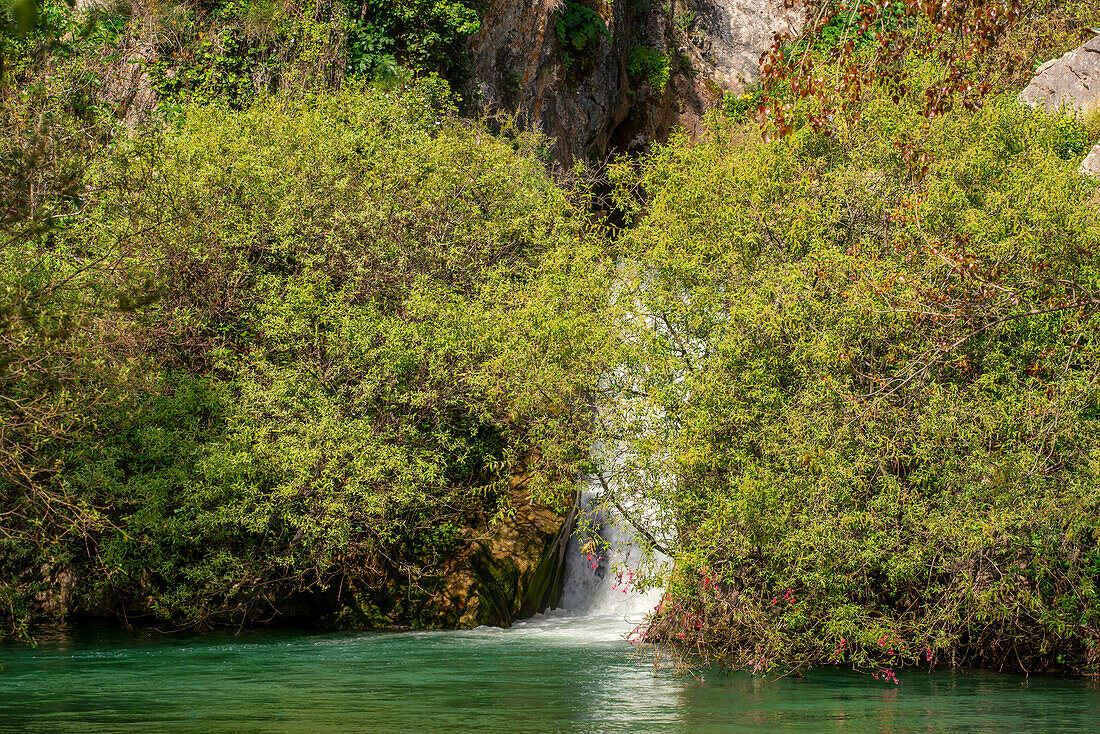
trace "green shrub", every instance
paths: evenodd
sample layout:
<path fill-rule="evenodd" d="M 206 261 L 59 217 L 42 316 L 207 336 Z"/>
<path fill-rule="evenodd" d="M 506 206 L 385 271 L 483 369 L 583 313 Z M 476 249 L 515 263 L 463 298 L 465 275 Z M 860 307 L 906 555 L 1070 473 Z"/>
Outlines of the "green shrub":
<path fill-rule="evenodd" d="M 743 122 L 753 115 L 762 103 L 764 98 L 760 89 L 756 88 L 739 94 L 727 91 L 723 95 L 722 111 L 727 119 L 737 122 Z"/>
<path fill-rule="evenodd" d="M 832 15 L 828 23 L 823 27 L 816 40 L 816 48 L 830 48 L 851 41 L 858 46 L 863 46 L 875 40 L 878 35 L 898 28 L 910 27 L 915 24 L 906 14 L 905 4 L 901 2 L 892 2 L 887 6 L 879 24 L 864 29 L 860 24 L 860 12 L 871 5 L 861 0 L 841 0 L 832 4 L 830 10 Z"/>
<path fill-rule="evenodd" d="M 647 636 L 735 669 L 778 672 L 837 662 L 890 678 L 896 666 L 939 663 L 1086 674 L 1100 672 L 1100 433 L 1100 383 L 1095 379 L 1100 321 L 1100 226 L 1096 183 L 1076 173 L 1079 158 L 1066 159 L 1064 122 L 1020 106 L 1006 95 L 978 113 L 953 113 L 928 124 L 911 108 L 875 98 L 857 121 L 828 135 L 802 126 L 783 142 L 762 143 L 755 127 L 717 127 L 714 139 L 695 147 L 680 141 L 659 149 L 642 165 L 617 168 L 621 205 L 631 207 L 630 191 L 646 191 L 645 218 L 619 240 L 624 263 L 636 263 L 620 289 L 634 370 L 620 374 L 619 412 L 606 411 L 615 436 L 628 439 L 621 499 L 664 519 L 651 529 L 673 551 L 675 570 Z"/>
<path fill-rule="evenodd" d="M 372 76 L 395 61 L 412 67 L 452 76 L 463 74 L 466 39 L 478 30 L 480 22 L 476 3 L 468 0 L 450 0 L 444 3 L 433 0 L 367 0 L 347 4 L 351 21 L 347 43 L 348 73 Z"/>
<path fill-rule="evenodd" d="M 345 35 L 332 29 L 346 26 L 346 9 L 341 5 L 284 4 L 263 0 L 223 0 L 209 5 L 177 5 L 164 9 L 155 20 L 159 28 L 156 60 L 148 66 L 151 81 L 160 101 L 168 108 L 185 103 L 218 103 L 240 110 L 255 98 L 279 90 L 319 90 L 336 86 L 344 72 Z"/>
<path fill-rule="evenodd" d="M 332 97 L 267 99 L 240 113 L 213 106 L 187 106 L 171 129 L 119 139 L 117 155 L 103 162 L 92 180 L 96 196 L 62 242 L 73 244 L 74 259 L 60 261 L 62 279 L 89 252 L 104 253 L 120 240 L 158 286 L 159 300 L 138 311 L 115 337 L 124 360 L 114 373 L 135 378 L 62 440 L 42 444 L 39 459 L 57 470 L 42 491 L 57 492 L 75 506 L 94 508 L 94 525 L 64 511 L 35 526 L 28 515 L 5 515 L 0 552 L 0 577 L 33 601 L 38 568 L 71 568 L 79 582 L 74 605 L 86 615 L 114 614 L 194 625 L 335 612 L 340 585 L 379 590 L 402 605 L 388 624 L 441 624 L 430 610 L 440 564 L 459 536 L 442 528 L 487 527 L 504 505 L 508 471 L 529 449 L 540 447 L 542 459 L 530 490 L 545 503 L 569 502 L 575 463 L 586 457 L 590 431 L 588 400 L 605 360 L 606 320 L 588 321 L 604 304 L 608 272 L 597 265 L 599 239 L 585 233 L 577 209 L 543 170 L 544 140 L 529 134 L 505 141 L 449 113 L 447 85 L 435 77 L 392 90 L 351 89 Z M 100 359 L 89 349 L 74 364 Z"/>
<path fill-rule="evenodd" d="M 689 10 L 683 10 L 675 16 L 674 20 L 676 29 L 678 33 L 686 35 L 695 21 L 697 12 Z"/>
<path fill-rule="evenodd" d="M 632 46 L 628 51 L 626 66 L 629 75 L 633 78 L 646 80 L 655 93 L 659 94 L 663 93 L 669 79 L 671 70 L 668 57 L 659 49 L 642 46 Z"/>
<path fill-rule="evenodd" d="M 561 7 L 555 27 L 556 35 L 563 48 L 563 59 L 566 67 L 574 73 L 582 73 L 591 69 L 599 49 L 601 37 L 610 41 L 610 32 L 604 20 L 597 12 L 582 4 L 569 0 Z"/>
<path fill-rule="evenodd" d="M 257 96 L 279 89 L 312 89 L 336 87 L 344 74 L 395 83 L 401 78 L 400 66 L 460 78 L 465 72 L 465 42 L 480 26 L 476 6 L 470 2 L 428 2 L 424 0 L 366 0 L 362 2 L 298 8 L 261 0 L 223 0 L 206 9 L 190 8 L 183 12 L 165 12 L 160 22 L 164 29 L 159 59 L 150 71 L 160 98 L 170 102 L 222 102 L 239 109 Z"/>

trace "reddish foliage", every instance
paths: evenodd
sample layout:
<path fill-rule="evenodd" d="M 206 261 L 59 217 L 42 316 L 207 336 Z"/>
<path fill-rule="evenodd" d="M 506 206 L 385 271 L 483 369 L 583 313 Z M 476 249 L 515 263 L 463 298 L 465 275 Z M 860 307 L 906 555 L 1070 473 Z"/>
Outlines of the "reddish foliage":
<path fill-rule="evenodd" d="M 792 132 L 792 99 L 816 98 L 820 104 L 808 121 L 817 130 L 829 130 L 836 113 L 856 114 L 867 89 L 874 84 L 885 86 L 895 103 L 915 92 L 924 96 L 923 113 L 930 118 L 945 113 L 957 103 L 968 109 L 978 108 L 991 89 L 988 62 L 994 49 L 1032 7 L 1032 3 L 1018 0 L 804 0 L 805 22 L 797 34 L 775 33 L 773 46 L 761 55 L 762 85 L 766 96 L 760 110 L 773 121 L 780 137 Z M 939 79 L 922 89 L 915 89 L 905 61 L 913 55 L 936 59 L 943 67 Z M 1022 58 L 999 59 L 998 64 L 1021 64 Z M 783 0 L 790 9 L 796 0 Z"/>

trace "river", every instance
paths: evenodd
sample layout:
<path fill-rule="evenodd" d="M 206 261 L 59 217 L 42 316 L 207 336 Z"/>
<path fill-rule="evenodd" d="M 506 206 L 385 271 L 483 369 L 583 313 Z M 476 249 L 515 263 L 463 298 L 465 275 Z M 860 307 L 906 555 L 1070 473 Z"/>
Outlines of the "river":
<path fill-rule="evenodd" d="M 115 628 L 79 627 L 42 632 L 36 648 L 0 643 L 0 732 L 179 732 L 201 734 L 261 732 L 576 732 L 716 733 L 1043 732 L 1099 734 L 1100 730 L 1100 682 L 1005 675 L 976 671 L 902 671 L 898 685 L 840 669 L 814 670 L 804 677 L 767 680 L 743 674 L 700 673 L 697 678 L 653 667 L 651 654 L 642 654 L 623 639 L 660 594 L 634 595 L 615 588 L 607 559 L 592 564 L 574 543 L 570 549 L 563 603 L 569 609 L 536 616 L 506 630 L 491 628 L 447 632 L 337 633 L 290 631 L 163 635 L 148 631 L 130 635 Z M 609 531 L 612 540 L 620 540 L 615 562 L 630 565 L 636 546 Z"/>
<path fill-rule="evenodd" d="M 897 686 L 841 670 L 815 670 L 805 677 L 766 681 L 746 675 L 705 675 L 699 680 L 658 671 L 617 636 L 621 628 L 615 619 L 548 615 L 505 630 L 485 629 L 458 632 L 313 634 L 302 632 L 256 632 L 194 636 L 126 635 L 115 630 L 83 629 L 46 636 L 36 648 L 0 647 L 0 731 L 7 732 L 370 732 L 739 732 L 1100 732 L 1100 687 L 1095 682 L 1002 675 L 971 671 L 903 672 Z"/>

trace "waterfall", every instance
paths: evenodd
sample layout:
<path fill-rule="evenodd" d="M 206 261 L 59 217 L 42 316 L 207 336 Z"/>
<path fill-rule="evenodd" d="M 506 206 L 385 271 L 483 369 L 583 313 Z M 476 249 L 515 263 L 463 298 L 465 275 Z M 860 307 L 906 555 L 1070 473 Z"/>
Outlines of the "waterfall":
<path fill-rule="evenodd" d="M 668 564 L 671 560 L 656 550 L 647 551 L 637 539 L 642 535 L 657 548 L 673 547 L 665 536 L 674 525 L 652 498 L 662 492 L 613 491 L 616 482 L 623 479 L 624 472 L 651 488 L 671 493 L 671 473 L 659 463 L 637 462 L 632 440 L 623 437 L 652 436 L 659 428 L 661 414 L 644 398 L 646 375 L 638 372 L 637 367 L 617 366 L 601 377 L 592 405 L 593 420 L 601 425 L 607 421 L 616 429 L 593 443 L 589 452 L 596 466 L 605 467 L 610 476 L 599 474 L 582 478 L 572 527 L 563 558 L 562 591 L 557 608 L 516 625 L 525 629 L 566 622 L 565 627 L 589 637 L 626 636 L 638 627 L 658 604 L 665 591 L 658 587 L 639 592 L 634 579 L 644 570 L 652 572 Z M 624 339 L 632 340 L 628 324 L 643 331 L 661 331 L 661 325 L 636 297 L 624 294 L 635 299 L 633 313 L 624 320 Z M 622 275 L 611 294 L 612 302 L 624 295 L 622 284 L 629 281 L 632 264 L 620 261 L 617 266 Z M 689 338 L 685 344 L 701 357 L 704 346 Z M 674 379 L 675 384 L 683 383 L 687 374 L 681 371 Z M 614 504 L 603 501 L 619 494 Z"/>
<path fill-rule="evenodd" d="M 514 639 L 522 639 L 531 635 L 558 640 L 567 644 L 603 644 L 620 641 L 634 633 L 660 600 L 664 590 L 656 589 L 640 592 L 634 588 L 632 577 L 647 561 L 643 547 L 635 539 L 633 528 L 621 518 L 610 516 L 600 500 L 604 487 L 597 477 L 583 479 L 578 499 L 576 525 L 565 549 L 562 594 L 557 608 L 520 621 L 508 630 L 492 631 L 484 627 L 474 631 L 484 635 L 505 634 Z"/>
<path fill-rule="evenodd" d="M 662 593 L 659 588 L 639 593 L 634 587 L 634 577 L 646 560 L 644 550 L 637 540 L 633 529 L 623 518 L 610 516 L 607 509 L 599 502 L 602 486 L 595 478 L 587 478 L 581 489 L 578 503 L 579 517 L 576 530 L 569 539 L 564 562 L 563 587 L 558 609 L 575 615 L 618 619 L 636 625 L 654 608 Z"/>

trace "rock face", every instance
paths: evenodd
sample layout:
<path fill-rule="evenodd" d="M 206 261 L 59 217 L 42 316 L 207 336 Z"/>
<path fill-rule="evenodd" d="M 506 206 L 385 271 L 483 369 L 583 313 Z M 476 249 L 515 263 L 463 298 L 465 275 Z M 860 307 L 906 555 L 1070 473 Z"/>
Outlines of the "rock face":
<path fill-rule="evenodd" d="M 783 3 L 772 0 L 695 0 L 693 11 L 696 15 L 685 42 L 702 58 L 699 70 L 727 91 L 741 92 L 744 87 L 759 80 L 759 58 L 762 52 L 772 45 L 774 33 L 780 31 L 796 31 L 800 23 L 800 16 L 796 11 L 783 9 Z"/>
<path fill-rule="evenodd" d="M 664 141 L 673 127 L 682 127 L 694 135 L 699 134 L 706 111 L 722 103 L 725 92 L 739 92 L 759 79 L 758 56 L 771 45 L 773 32 L 795 28 L 799 14 L 784 9 L 782 0 L 486 0 L 479 32 L 469 39 L 471 86 L 486 110 L 516 113 L 525 123 L 556 139 L 554 156 L 567 167 L 580 158 L 601 158 L 609 153 L 640 150 L 653 141 Z M 117 106 L 117 116 L 131 127 L 145 119 L 158 103 L 148 69 L 158 62 L 158 20 L 144 10 L 136 13 L 118 52 L 106 63 L 101 99 Z M 597 13 L 606 29 L 586 49 L 564 48 L 556 26 L 567 11 L 580 9 Z M 253 78 L 257 90 L 339 83 L 317 70 L 296 68 L 282 79 Z M 310 4 L 317 21 L 334 24 L 326 44 L 341 47 L 343 37 L 327 1 Z M 75 0 L 78 14 L 103 5 L 108 0 Z M 665 67 L 663 73 L 653 74 L 646 63 Z M 282 52 L 257 48 L 264 54 Z M 173 67 L 166 72 L 170 78 L 177 70 Z"/>
<path fill-rule="evenodd" d="M 1055 113 L 1064 105 L 1079 114 L 1087 115 L 1100 108 L 1100 34 L 1079 48 L 1042 65 L 1032 80 L 1018 97 L 1021 102 L 1036 107 L 1040 106 Z"/>
<path fill-rule="evenodd" d="M 158 60 L 152 35 L 134 35 L 121 39 L 119 57 L 107 64 L 100 96 L 102 100 L 116 105 L 116 116 L 128 127 L 132 127 L 144 121 L 156 107 L 158 100 L 147 68 Z"/>
<path fill-rule="evenodd" d="M 518 113 L 525 121 L 555 139 L 555 156 L 567 166 L 582 157 L 599 158 L 610 152 L 629 151 L 666 138 L 671 127 L 680 126 L 697 135 L 705 111 L 721 103 L 724 92 L 739 92 L 758 79 L 758 57 L 771 44 L 774 31 L 790 28 L 796 15 L 783 9 L 781 0 L 677 0 L 659 5 L 651 0 L 587 0 L 575 3 L 558 0 L 490 0 L 479 31 L 470 39 L 471 69 L 484 107 Z M 610 33 L 585 53 L 563 48 L 555 26 L 570 5 L 581 5 L 599 13 Z M 631 60 L 640 50 L 667 63 L 669 81 L 660 89 Z"/>
<path fill-rule="evenodd" d="M 74 590 L 76 583 L 75 573 L 71 568 L 64 566 L 55 567 L 47 564 L 41 567 L 39 571 L 40 577 L 45 583 L 45 589 L 36 595 L 35 602 L 38 607 L 35 612 L 37 616 L 61 619 L 69 616 L 73 612 Z"/>
<path fill-rule="evenodd" d="M 1081 165 L 1081 171 L 1094 176 L 1100 176 L 1100 144 L 1096 144 L 1083 161 Z"/>
<path fill-rule="evenodd" d="M 447 562 L 443 571 L 443 586 L 433 599 L 442 619 L 452 620 L 448 626 L 471 628 L 481 625 L 510 626 L 513 622 L 554 606 L 560 597 L 565 544 L 571 531 L 569 518 L 556 510 L 533 502 L 525 486 L 533 475 L 521 467 L 514 471 L 510 479 L 509 498 L 515 513 L 487 534 L 472 538 L 467 550 Z"/>
<path fill-rule="evenodd" d="M 1100 112 L 1100 34 L 1084 45 L 1042 65 L 1033 79 L 1017 98 L 1022 102 L 1034 107 L 1042 107 L 1052 112 L 1056 112 L 1064 107 L 1069 111 L 1079 116 L 1085 116 Z M 1090 151 L 1082 162 L 1080 170 L 1091 175 L 1100 175 L 1100 143 Z"/>
<path fill-rule="evenodd" d="M 470 40 L 471 66 L 483 103 L 487 108 L 518 112 L 525 122 L 557 138 L 556 157 L 570 163 L 590 146 L 605 147 L 612 130 L 625 118 L 630 106 L 626 93 L 624 57 L 626 53 L 628 36 L 621 29 L 633 21 L 624 2 L 616 3 L 616 8 L 603 16 L 615 42 L 601 37 L 595 58 L 583 60 L 587 68 L 583 75 L 569 79 L 570 71 L 562 55 L 555 28 L 560 3 L 555 0 L 491 0 L 483 16 L 480 29 Z"/>
<path fill-rule="evenodd" d="M 425 559 L 420 575 L 404 576 L 400 574 L 383 579 L 371 574 L 346 576 L 340 584 L 343 594 L 327 601 L 330 610 L 340 610 L 332 620 L 336 626 L 359 628 L 471 628 L 482 625 L 507 627 L 516 621 L 554 606 L 560 597 L 566 544 L 572 529 L 573 513 L 534 502 L 529 486 L 538 476 L 531 468 L 540 460 L 537 450 L 525 457 L 510 475 L 507 491 L 511 515 L 492 523 L 486 517 L 474 527 L 465 528 L 454 548 L 442 560 Z"/>

